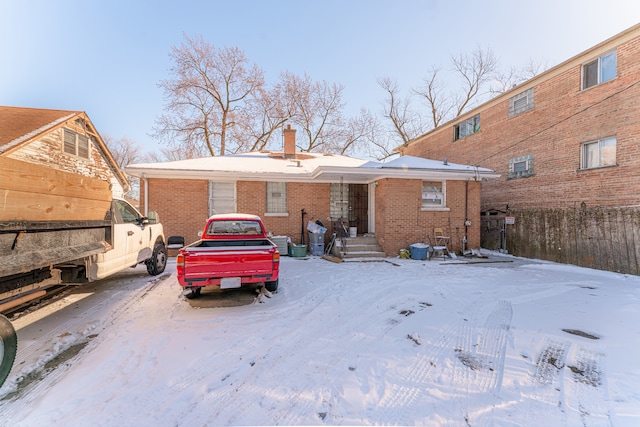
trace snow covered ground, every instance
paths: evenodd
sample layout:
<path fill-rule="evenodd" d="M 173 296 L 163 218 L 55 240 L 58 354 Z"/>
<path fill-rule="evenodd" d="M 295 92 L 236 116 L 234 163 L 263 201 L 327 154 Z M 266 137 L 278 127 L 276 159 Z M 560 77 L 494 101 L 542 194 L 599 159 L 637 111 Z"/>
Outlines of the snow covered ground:
<path fill-rule="evenodd" d="M 232 425 L 370 425 L 525 426 L 638 426 L 640 419 L 640 277 L 491 254 L 486 264 L 390 259 L 380 262 L 329 262 L 317 257 L 306 259 L 282 257 L 280 292 L 243 306 L 196 309 L 183 299 L 171 263 L 163 279 L 142 275 L 122 276 L 119 297 L 95 306 L 91 320 L 88 313 L 76 313 L 52 331 L 46 354 L 16 368 L 0 391 L 0 424 L 16 426 L 197 426 Z M 16 328 L 25 328 L 36 312 L 17 319 Z"/>

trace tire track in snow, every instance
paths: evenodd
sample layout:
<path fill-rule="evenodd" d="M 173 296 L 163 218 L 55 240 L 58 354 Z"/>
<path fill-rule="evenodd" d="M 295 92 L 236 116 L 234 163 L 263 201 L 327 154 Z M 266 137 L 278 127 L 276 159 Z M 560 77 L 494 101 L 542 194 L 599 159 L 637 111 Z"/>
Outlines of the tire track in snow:
<path fill-rule="evenodd" d="M 480 313 L 484 305 L 476 301 L 465 308 L 462 314 L 462 319 L 446 331 L 438 341 L 427 346 L 427 351 L 420 355 L 419 360 L 405 376 L 402 383 L 394 386 L 390 395 L 381 404 L 381 415 L 384 419 L 375 421 L 385 424 L 411 425 L 418 421 L 409 417 L 420 400 L 422 395 L 432 381 L 431 374 L 436 367 L 436 363 L 454 354 L 459 363 L 454 363 L 453 369 L 445 370 L 444 375 L 447 379 L 443 383 L 452 385 L 452 394 L 462 395 L 468 406 L 470 384 L 474 392 L 480 391 L 485 393 L 499 389 L 502 379 L 508 334 L 512 317 L 512 307 L 508 301 L 500 301 L 493 308 L 482 325 L 479 325 Z M 468 409 L 462 408 L 462 417 L 468 420 Z M 457 345 L 453 348 L 452 344 L 455 339 Z M 461 393 L 460 388 L 465 388 Z"/>
<path fill-rule="evenodd" d="M 571 370 L 571 375 L 566 375 L 570 380 L 567 393 L 567 406 L 578 414 L 582 425 L 586 427 L 608 427 L 613 425 L 610 415 L 610 410 L 607 405 L 608 399 L 605 381 L 604 361 L 605 354 L 579 346 L 575 353 L 568 356 L 566 369 Z"/>
<path fill-rule="evenodd" d="M 170 276 L 166 274 L 157 277 L 149 281 L 143 286 L 133 292 L 123 300 L 104 317 L 99 320 L 95 320 L 96 310 L 99 311 L 121 292 L 116 292 L 109 300 L 101 301 L 89 307 L 82 313 L 63 323 L 58 327 L 44 335 L 39 341 L 52 341 L 53 348 L 42 356 L 36 365 L 35 369 L 22 372 L 19 377 L 14 379 L 16 398 L 21 400 L 19 405 L 14 402 L 6 412 L 0 399 L 0 411 L 9 418 L 26 408 L 55 383 L 68 371 L 77 355 L 54 368 L 42 378 L 40 378 L 47 363 L 51 362 L 55 357 L 74 345 L 85 343 L 89 336 L 98 335 L 110 324 L 129 309 L 155 287 Z M 80 353 L 89 351 L 98 344 L 100 338 L 95 338 Z M 35 351 L 31 345 L 22 350 L 22 357 L 31 356 Z M 86 327 L 81 331 L 70 333 L 78 324 Z M 1 399 L 14 400 L 10 395 L 4 395 Z M 35 377 L 35 382 L 29 383 L 27 377 Z M 24 380 L 28 381 L 26 385 L 21 385 Z"/>
<path fill-rule="evenodd" d="M 556 339 L 546 336 L 542 342 L 540 351 L 531 370 L 529 380 L 532 392 L 529 396 L 525 391 L 523 395 L 529 400 L 528 409 L 520 422 L 538 424 L 542 423 L 562 425 L 566 425 L 566 416 L 563 412 L 563 408 L 565 397 L 564 389 L 563 370 L 568 351 L 570 347 L 570 342 Z"/>
<path fill-rule="evenodd" d="M 244 345 L 241 352 L 225 358 L 242 356 L 242 361 L 227 363 L 225 371 L 221 371 L 216 375 L 193 374 L 194 381 L 207 383 L 201 401 L 215 411 L 207 421 L 217 424 L 242 424 L 245 407 L 235 396 L 256 396 L 256 411 L 262 411 L 261 419 L 272 425 L 293 425 L 314 423 L 319 420 L 329 422 L 331 408 L 322 408 L 332 394 L 332 384 L 327 384 L 322 370 L 345 364 L 344 348 L 349 348 L 350 343 L 375 342 L 376 338 L 393 328 L 398 322 L 386 322 L 383 328 L 379 327 L 381 320 L 397 309 L 392 305 L 381 311 L 373 310 L 371 315 L 359 317 L 356 321 L 345 321 L 349 316 L 349 311 L 334 319 L 336 300 L 340 294 L 339 289 L 344 286 L 363 288 L 363 294 L 375 301 L 381 300 L 371 289 L 369 280 L 364 274 L 360 280 L 346 284 L 339 281 L 329 281 L 337 284 L 329 288 L 322 285 L 328 278 L 318 278 L 321 282 L 309 292 L 305 292 L 305 303 L 300 304 L 302 312 L 282 312 L 284 316 L 291 318 L 292 328 L 274 337 L 268 334 L 256 337 Z M 293 389 L 278 379 L 289 375 L 305 378 L 309 386 Z M 320 354 L 333 351 L 326 366 L 322 357 L 322 366 L 306 355 Z M 296 327 L 301 326 L 297 319 L 302 316 L 309 318 L 323 318 L 322 322 L 306 322 L 304 334 Z M 339 336 L 339 330 L 344 330 L 345 341 L 333 342 L 326 337 L 326 332 L 331 331 L 330 337 Z M 391 278 L 396 267 L 390 265 L 386 272 Z M 315 281 L 318 275 L 308 274 L 309 281 Z M 188 422 L 190 415 L 185 413 L 183 421 Z M 270 316 L 279 315 L 273 311 L 264 314 Z M 348 311 L 350 305 L 339 302 Z M 322 315 L 325 309 L 333 315 Z M 249 361 L 256 362 L 249 369 Z M 266 321 L 252 318 L 257 323 Z M 320 389 L 316 388 L 317 383 L 324 386 Z M 318 418 L 321 412 L 325 419 Z M 190 380 L 180 382 L 186 385 Z M 379 292 L 387 293 L 383 288 Z M 265 389 L 264 384 L 271 385 Z M 295 353 L 297 357 L 289 357 Z"/>

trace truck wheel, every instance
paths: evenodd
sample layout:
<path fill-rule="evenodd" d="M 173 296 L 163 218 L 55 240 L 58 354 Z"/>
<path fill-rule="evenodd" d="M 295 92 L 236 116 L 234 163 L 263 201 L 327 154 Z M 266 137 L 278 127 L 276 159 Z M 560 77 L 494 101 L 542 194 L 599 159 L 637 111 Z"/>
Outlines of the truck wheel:
<path fill-rule="evenodd" d="M 152 256 L 146 263 L 148 273 L 151 275 L 158 275 L 165 271 L 167 260 L 167 253 L 165 245 L 162 243 L 158 243 L 154 248 Z"/>
<path fill-rule="evenodd" d="M 195 288 L 191 288 L 191 292 L 190 292 L 185 295 L 187 299 L 194 299 L 200 296 L 202 289 L 201 287 L 193 287 Z"/>
<path fill-rule="evenodd" d="M 278 283 L 279 279 L 274 280 L 276 281 L 265 282 L 265 287 L 267 291 L 272 292 L 276 292 L 278 288 Z"/>
<path fill-rule="evenodd" d="M 4 316 L 0 315 L 0 387 L 3 385 L 11 370 L 17 353 L 17 336 L 11 322 Z"/>

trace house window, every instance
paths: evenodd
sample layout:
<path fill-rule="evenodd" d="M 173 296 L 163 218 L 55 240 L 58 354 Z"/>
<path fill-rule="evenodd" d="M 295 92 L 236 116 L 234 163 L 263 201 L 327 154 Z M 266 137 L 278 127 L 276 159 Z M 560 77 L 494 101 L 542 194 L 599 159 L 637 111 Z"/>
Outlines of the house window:
<path fill-rule="evenodd" d="M 514 96 L 510 98 L 509 105 L 509 115 L 514 116 L 522 113 L 529 110 L 533 109 L 534 105 L 534 88 L 531 88 Z"/>
<path fill-rule="evenodd" d="M 615 50 L 606 54 L 582 66 L 582 88 L 586 89 L 596 85 L 610 80 L 616 77 L 617 59 Z"/>
<path fill-rule="evenodd" d="M 424 209 L 444 207 L 445 203 L 444 182 L 434 181 L 422 181 L 422 208 Z"/>
<path fill-rule="evenodd" d="M 64 140 L 63 149 L 65 153 L 70 154 L 84 158 L 89 158 L 89 138 L 85 135 L 79 134 L 75 132 L 65 128 L 63 130 L 63 136 Z"/>
<path fill-rule="evenodd" d="M 349 215 L 349 184 L 331 183 L 330 186 L 330 217 L 338 219 L 339 218 L 347 219 Z"/>
<path fill-rule="evenodd" d="M 209 181 L 209 215 L 217 214 L 232 213 L 236 211 L 236 199 L 235 182 L 221 182 Z"/>
<path fill-rule="evenodd" d="M 480 115 L 477 115 L 469 119 L 468 119 L 454 127 L 454 141 L 465 137 L 472 134 L 476 133 L 480 131 Z"/>
<path fill-rule="evenodd" d="M 528 155 L 522 156 L 509 159 L 508 172 L 508 179 L 527 177 L 534 175 L 533 162 L 533 155 Z"/>
<path fill-rule="evenodd" d="M 266 213 L 277 214 L 285 214 L 289 211 L 287 211 L 286 182 L 267 182 L 267 209 Z"/>
<path fill-rule="evenodd" d="M 615 165 L 616 163 L 616 137 L 609 137 L 603 139 L 582 144 L 581 157 L 581 169 L 589 169 Z"/>

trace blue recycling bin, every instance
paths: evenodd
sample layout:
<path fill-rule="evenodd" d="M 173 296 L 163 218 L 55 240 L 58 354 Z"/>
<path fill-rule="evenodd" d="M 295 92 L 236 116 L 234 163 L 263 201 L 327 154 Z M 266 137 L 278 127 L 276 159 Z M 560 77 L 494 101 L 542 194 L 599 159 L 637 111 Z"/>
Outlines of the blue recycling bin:
<path fill-rule="evenodd" d="M 422 243 L 411 244 L 409 248 L 410 250 L 410 255 L 411 259 L 418 260 L 424 260 L 428 258 L 429 245 Z"/>

